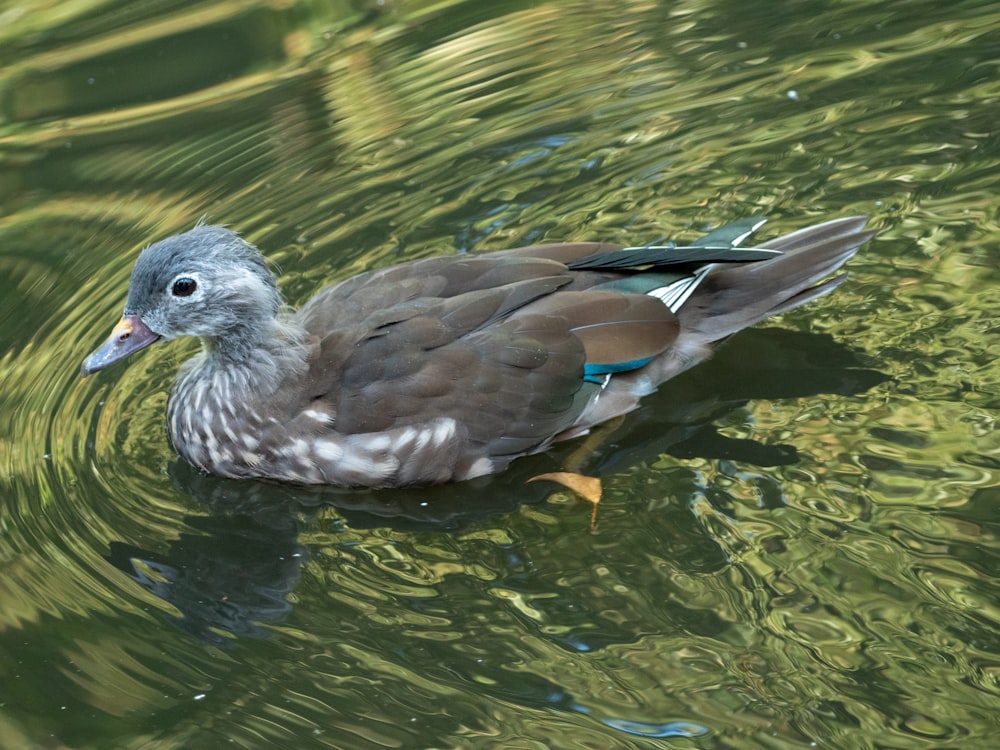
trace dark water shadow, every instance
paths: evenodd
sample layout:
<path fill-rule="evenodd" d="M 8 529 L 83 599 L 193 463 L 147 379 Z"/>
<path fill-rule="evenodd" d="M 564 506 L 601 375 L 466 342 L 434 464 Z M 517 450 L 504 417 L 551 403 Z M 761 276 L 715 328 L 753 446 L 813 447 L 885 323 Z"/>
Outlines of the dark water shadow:
<path fill-rule="evenodd" d="M 108 560 L 136 582 L 180 611 L 178 626 L 216 645 L 231 643 L 233 637 L 264 637 L 267 631 L 261 625 L 282 620 L 291 608 L 288 597 L 298 583 L 302 564 L 310 553 L 298 540 L 300 522 L 331 505 L 352 528 L 455 531 L 526 504 L 543 502 L 554 489 L 548 482 L 526 483 L 531 476 L 557 469 L 572 445 L 518 461 L 502 475 L 439 487 L 375 491 L 286 486 L 275 483 L 226 480 L 199 473 L 179 459 L 169 469 L 175 487 L 205 508 L 209 514 L 186 516 L 187 529 L 162 552 L 144 550 L 122 542 L 112 542 Z M 586 472 L 604 477 L 662 456 L 717 458 L 759 466 L 788 465 L 799 458 L 795 447 L 728 438 L 717 431 L 716 422 L 751 399 L 782 399 L 859 394 L 889 379 L 886 375 L 865 367 L 856 352 L 828 336 L 766 328 L 747 331 L 723 347 L 711 361 L 668 383 L 617 429 L 585 468 Z"/>

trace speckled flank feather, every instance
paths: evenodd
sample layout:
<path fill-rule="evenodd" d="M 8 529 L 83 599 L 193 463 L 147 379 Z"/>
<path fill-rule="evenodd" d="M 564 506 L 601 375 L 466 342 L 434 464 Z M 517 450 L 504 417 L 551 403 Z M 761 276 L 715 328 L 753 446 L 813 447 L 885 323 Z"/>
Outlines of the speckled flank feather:
<path fill-rule="evenodd" d="M 727 227 L 685 248 L 623 248 L 589 243 L 536 246 L 499 253 L 432 258 L 366 273 L 323 290 L 297 313 L 284 313 L 274 278 L 255 249 L 227 228 L 203 226 L 151 246 L 140 255 L 132 275 L 125 317 L 107 343 L 84 363 L 85 374 L 107 366 L 158 340 L 193 334 L 203 339 L 204 351 L 183 366 L 168 404 L 168 426 L 173 445 L 186 460 L 208 471 L 228 477 L 264 477 L 293 482 L 387 487 L 455 481 L 499 471 L 515 458 L 538 451 L 636 407 L 640 397 L 709 354 L 712 343 L 758 321 L 831 291 L 843 277 L 821 281 L 839 268 L 872 233 L 863 231 L 864 219 L 854 218 L 820 224 L 750 249 L 735 246 L 759 224 L 756 219 Z"/>

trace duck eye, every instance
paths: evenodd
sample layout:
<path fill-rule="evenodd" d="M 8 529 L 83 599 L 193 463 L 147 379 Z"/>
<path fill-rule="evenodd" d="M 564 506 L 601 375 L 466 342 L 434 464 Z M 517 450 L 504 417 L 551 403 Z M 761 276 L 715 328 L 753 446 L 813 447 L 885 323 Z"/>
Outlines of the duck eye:
<path fill-rule="evenodd" d="M 193 278 L 183 277 L 174 281 L 171 291 L 174 296 L 179 297 L 187 297 L 194 293 L 197 287 L 197 283 Z"/>

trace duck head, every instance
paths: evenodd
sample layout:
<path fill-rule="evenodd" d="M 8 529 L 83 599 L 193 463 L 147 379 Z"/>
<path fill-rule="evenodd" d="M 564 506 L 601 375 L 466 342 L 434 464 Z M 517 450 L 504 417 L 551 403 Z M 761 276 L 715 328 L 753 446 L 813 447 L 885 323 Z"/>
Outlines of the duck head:
<path fill-rule="evenodd" d="M 153 244 L 140 254 L 132 271 L 124 314 L 105 343 L 85 360 L 80 373 L 87 375 L 110 366 L 159 341 L 188 336 L 200 337 L 209 356 L 238 360 L 249 355 L 262 337 L 268 335 L 282 303 L 274 277 L 260 253 L 236 233 L 224 227 L 203 225 Z"/>

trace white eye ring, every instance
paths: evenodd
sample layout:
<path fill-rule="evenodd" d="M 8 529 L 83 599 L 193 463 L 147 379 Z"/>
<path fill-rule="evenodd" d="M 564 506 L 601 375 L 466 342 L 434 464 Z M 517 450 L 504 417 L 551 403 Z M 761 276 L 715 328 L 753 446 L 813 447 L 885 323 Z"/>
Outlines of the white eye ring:
<path fill-rule="evenodd" d="M 167 291 L 170 296 L 181 301 L 187 301 L 197 296 L 200 296 L 201 284 L 200 276 L 196 273 L 183 273 L 175 277 L 168 285 Z"/>

